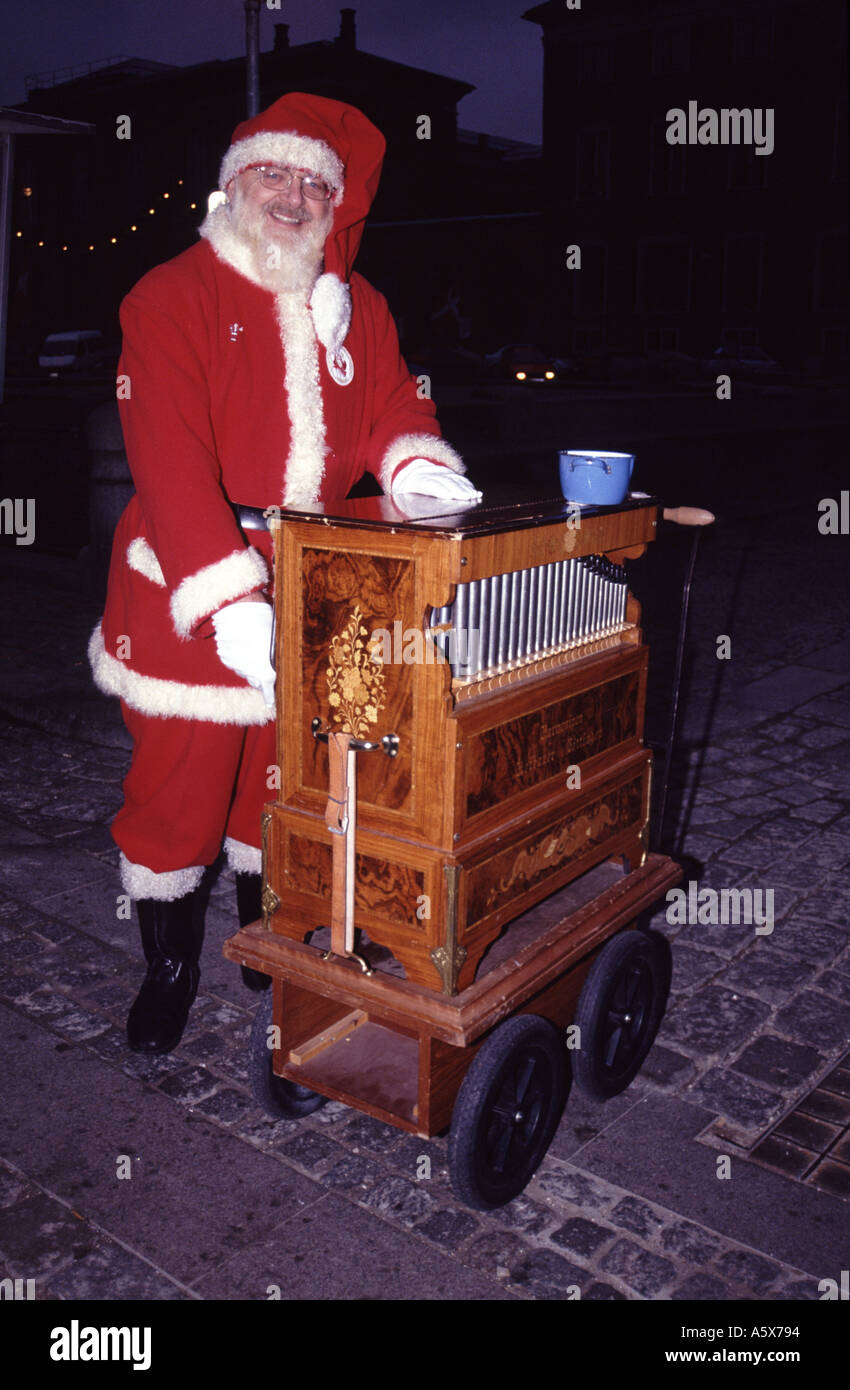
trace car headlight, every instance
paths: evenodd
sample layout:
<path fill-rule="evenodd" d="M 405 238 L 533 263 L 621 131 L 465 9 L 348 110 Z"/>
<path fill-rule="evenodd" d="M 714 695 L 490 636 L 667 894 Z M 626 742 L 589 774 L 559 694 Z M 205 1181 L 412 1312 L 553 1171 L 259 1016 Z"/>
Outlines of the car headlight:
<path fill-rule="evenodd" d="M 519 371 L 515 373 L 517 381 L 522 381 L 526 380 L 526 373 L 522 371 Z"/>
<path fill-rule="evenodd" d="M 544 375 L 546 380 L 552 380 L 555 378 L 555 374 L 552 370 L 547 370 Z"/>

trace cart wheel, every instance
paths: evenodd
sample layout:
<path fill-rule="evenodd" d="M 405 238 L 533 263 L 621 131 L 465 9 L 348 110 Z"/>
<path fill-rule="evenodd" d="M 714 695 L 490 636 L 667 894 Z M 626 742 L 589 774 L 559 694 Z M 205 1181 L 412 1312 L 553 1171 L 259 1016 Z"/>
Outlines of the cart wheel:
<path fill-rule="evenodd" d="M 663 1015 L 670 983 L 669 963 L 660 944 L 643 932 L 628 930 L 613 937 L 602 949 L 589 971 L 580 995 L 574 1021 L 579 1027 L 580 1046 L 572 1055 L 575 1080 L 587 1094 L 599 1099 L 610 1098 L 624 1090 L 637 1074 L 651 1046 Z"/>
<path fill-rule="evenodd" d="M 559 1031 L 545 1018 L 527 1014 L 516 1016 L 501 1024 L 477 1053 L 460 1088 L 453 1113 L 449 1138 L 449 1163 L 452 1186 L 459 1199 L 475 1210 L 489 1210 L 508 1203 L 524 1189 L 544 1157 L 563 1111 L 571 1083 L 565 1047 Z"/>
<path fill-rule="evenodd" d="M 326 1103 L 326 1097 L 288 1080 L 277 1076 L 273 1070 L 272 1050 L 268 1046 L 269 1030 L 273 1020 L 273 996 L 269 992 L 261 1002 L 254 1019 L 250 1046 L 249 1075 L 255 1098 L 264 1111 L 275 1118 L 299 1118 L 314 1112 Z"/>

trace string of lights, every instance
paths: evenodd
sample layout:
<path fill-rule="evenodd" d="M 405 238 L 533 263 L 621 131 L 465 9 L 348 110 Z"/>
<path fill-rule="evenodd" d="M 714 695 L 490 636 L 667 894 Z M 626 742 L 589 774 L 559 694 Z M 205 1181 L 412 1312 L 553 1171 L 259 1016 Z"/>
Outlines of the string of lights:
<path fill-rule="evenodd" d="M 83 238 L 72 243 L 62 238 L 48 239 L 39 236 L 37 232 L 27 234 L 21 229 L 16 230 L 15 239 L 38 249 L 53 250 L 62 253 L 83 252 L 87 254 L 109 246 L 113 246 L 152 225 L 147 219 L 156 216 L 158 208 L 153 203 L 163 201 L 167 203 L 169 209 L 182 208 L 196 211 L 199 205 L 195 200 L 184 205 L 180 194 L 164 191 L 131 223 L 118 235 Z M 176 186 L 181 189 L 185 180 L 181 179 L 176 180 Z M 24 189 L 24 196 L 31 196 L 32 189 Z"/>

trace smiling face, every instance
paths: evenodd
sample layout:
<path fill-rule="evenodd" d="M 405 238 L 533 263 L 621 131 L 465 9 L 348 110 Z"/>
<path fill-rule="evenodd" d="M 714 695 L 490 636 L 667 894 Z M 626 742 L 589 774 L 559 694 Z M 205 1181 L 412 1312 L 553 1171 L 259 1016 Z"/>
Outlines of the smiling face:
<path fill-rule="evenodd" d="M 293 179 L 288 189 L 269 189 L 263 185 L 255 169 L 241 171 L 227 186 L 228 210 L 234 232 L 252 250 L 256 268 L 264 283 L 275 289 L 295 289 L 311 286 L 321 271 L 324 244 L 333 222 L 333 202 L 305 198 L 300 179 Z"/>

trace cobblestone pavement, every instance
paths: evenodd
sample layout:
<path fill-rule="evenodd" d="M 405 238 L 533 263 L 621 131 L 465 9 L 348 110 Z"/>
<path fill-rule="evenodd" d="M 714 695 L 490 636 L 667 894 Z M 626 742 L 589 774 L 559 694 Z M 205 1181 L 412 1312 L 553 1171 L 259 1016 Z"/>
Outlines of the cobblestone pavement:
<path fill-rule="evenodd" d="M 426 1143 L 334 1103 L 297 1122 L 270 1120 L 257 1109 L 247 1082 L 247 1043 L 255 1002 L 220 949 L 236 926 L 232 884 L 224 871 L 212 882 L 200 995 L 181 1046 L 167 1057 L 146 1060 L 127 1051 L 122 1025 L 142 972 L 135 927 L 116 916 L 117 855 L 108 833 L 128 759 L 128 743 L 115 709 L 92 690 L 84 655 L 86 636 L 98 613 L 73 562 L 5 549 L 0 565 L 11 601 L 4 604 L 0 797 L 0 1021 L 6 1058 L 0 1171 L 1 1273 L 35 1280 L 39 1298 L 262 1299 L 276 1286 L 284 1298 L 677 1300 L 818 1299 L 818 1283 L 850 1267 L 850 1202 L 840 1174 L 850 1172 L 846 1146 L 797 1180 L 791 1143 L 776 1143 L 775 1166 L 754 1163 L 747 1155 L 768 1129 L 818 1086 L 837 1134 L 850 1109 L 850 954 L 846 926 L 850 886 L 850 698 L 846 540 L 790 524 L 792 509 L 754 521 L 740 515 L 705 540 L 693 604 L 685 703 L 671 805 L 687 887 L 761 890 L 761 925 L 678 924 L 663 903 L 651 921 L 671 942 L 674 971 L 669 1011 L 643 1071 L 627 1092 L 603 1105 L 574 1089 L 550 1152 L 522 1197 L 493 1214 L 471 1212 L 454 1199 L 447 1177 L 445 1137 Z M 662 596 L 678 590 L 669 553 L 658 557 L 643 595 L 657 683 L 672 651 Z M 731 634 L 732 660 L 717 660 L 717 637 Z"/>

